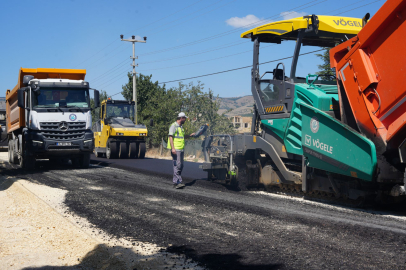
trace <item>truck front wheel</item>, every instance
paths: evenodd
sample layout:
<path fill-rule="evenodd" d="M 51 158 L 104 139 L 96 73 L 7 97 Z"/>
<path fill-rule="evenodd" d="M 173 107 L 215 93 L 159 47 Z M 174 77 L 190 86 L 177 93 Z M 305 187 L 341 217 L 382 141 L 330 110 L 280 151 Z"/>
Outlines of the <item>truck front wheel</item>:
<path fill-rule="evenodd" d="M 90 164 L 90 153 L 85 153 L 81 155 L 81 156 L 74 159 L 73 158 L 71 159 L 73 166 L 78 167 L 76 168 L 81 168 L 85 169 L 89 168 Z"/>
<path fill-rule="evenodd" d="M 86 153 L 82 155 L 79 160 L 80 164 L 80 167 L 85 169 L 88 168 L 89 168 L 90 164 L 90 153 Z"/>

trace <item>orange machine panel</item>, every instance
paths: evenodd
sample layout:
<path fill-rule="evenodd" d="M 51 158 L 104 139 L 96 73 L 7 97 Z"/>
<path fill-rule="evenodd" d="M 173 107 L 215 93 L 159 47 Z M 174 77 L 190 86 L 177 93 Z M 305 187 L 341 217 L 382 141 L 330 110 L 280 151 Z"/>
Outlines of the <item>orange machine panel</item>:
<path fill-rule="evenodd" d="M 330 53 L 331 66 L 336 68 L 337 75 L 341 78 L 355 118 L 364 134 L 374 134 L 382 137 L 382 142 L 388 143 L 406 124 L 406 43 L 402 41 L 406 36 L 406 0 L 388 0 L 370 20 L 357 36 L 332 49 Z M 360 107 L 361 96 L 364 101 L 365 105 Z"/>

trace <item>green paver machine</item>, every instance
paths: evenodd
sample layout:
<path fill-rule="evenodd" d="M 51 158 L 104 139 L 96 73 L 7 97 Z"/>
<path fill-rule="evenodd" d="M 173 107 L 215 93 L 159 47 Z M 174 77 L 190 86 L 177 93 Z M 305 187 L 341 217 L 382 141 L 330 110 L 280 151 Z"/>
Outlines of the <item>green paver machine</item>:
<path fill-rule="evenodd" d="M 404 164 L 399 166 L 390 162 L 377 162 L 384 159 L 384 155 L 377 151 L 372 138 L 353 128 L 342 117 L 342 106 L 349 106 L 342 91 L 340 95 L 335 76 L 330 80 L 324 75 L 309 75 L 305 77 L 296 77 L 296 67 L 302 46 L 334 47 L 353 38 L 356 39 L 367 19 L 312 15 L 292 19 L 269 23 L 250 30 L 242 34 L 241 38 L 249 38 L 253 43 L 253 66 L 251 72 L 251 90 L 255 101 L 252 122 L 251 134 L 227 135 L 214 135 L 206 137 L 203 149 L 206 162 L 201 165 L 201 169 L 207 171 L 209 179 L 223 179 L 236 185 L 244 172 L 245 184 L 292 190 L 307 193 L 322 193 L 326 195 L 356 199 L 373 195 L 386 195 L 390 198 L 404 194 L 403 180 Z M 261 43 L 284 43 L 289 40 L 296 41 L 289 77 L 285 72 L 284 63 L 278 63 L 273 71 L 260 72 L 259 52 Z M 356 114 L 358 109 L 353 106 L 349 108 Z M 389 171 L 395 172 L 391 174 L 381 173 Z M 341 51 L 341 58 L 346 54 Z"/>

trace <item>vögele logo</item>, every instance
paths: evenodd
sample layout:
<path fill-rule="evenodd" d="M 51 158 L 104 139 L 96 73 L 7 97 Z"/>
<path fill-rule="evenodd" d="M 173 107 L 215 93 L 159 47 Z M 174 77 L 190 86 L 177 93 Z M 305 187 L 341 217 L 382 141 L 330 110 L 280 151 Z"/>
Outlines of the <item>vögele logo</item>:
<path fill-rule="evenodd" d="M 313 117 L 310 122 L 310 126 L 311 130 L 313 133 L 317 133 L 319 129 L 319 122 L 317 117 Z"/>

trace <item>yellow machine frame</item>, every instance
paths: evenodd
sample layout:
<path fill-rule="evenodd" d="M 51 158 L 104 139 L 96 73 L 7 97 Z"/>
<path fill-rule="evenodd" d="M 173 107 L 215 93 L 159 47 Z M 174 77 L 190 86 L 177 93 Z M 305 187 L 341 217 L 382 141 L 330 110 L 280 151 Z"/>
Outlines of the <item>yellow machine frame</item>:
<path fill-rule="evenodd" d="M 138 125 L 133 127 L 112 127 L 107 123 L 105 122 L 107 111 L 107 104 L 128 104 L 128 101 L 112 101 L 111 99 L 102 101 L 101 106 L 99 123 L 96 123 L 99 127 L 97 132 L 94 132 L 95 152 L 96 156 L 106 155 L 107 158 L 144 158 L 146 149 L 145 142 L 146 136 L 148 135 L 148 131 L 146 127 L 142 125 Z M 133 102 L 129 104 L 133 104 Z"/>

